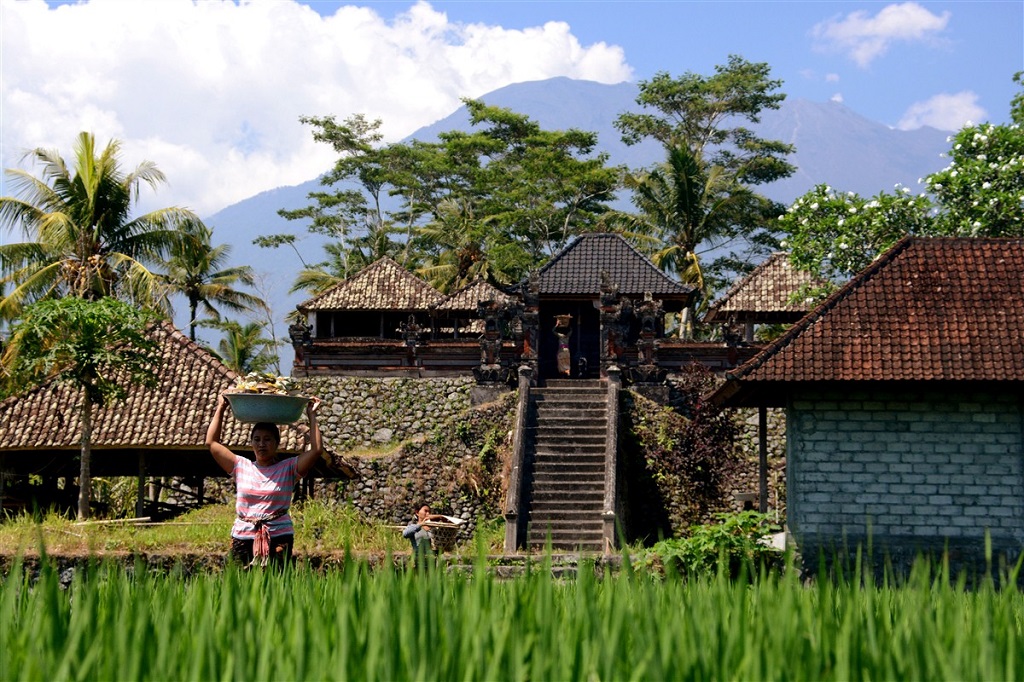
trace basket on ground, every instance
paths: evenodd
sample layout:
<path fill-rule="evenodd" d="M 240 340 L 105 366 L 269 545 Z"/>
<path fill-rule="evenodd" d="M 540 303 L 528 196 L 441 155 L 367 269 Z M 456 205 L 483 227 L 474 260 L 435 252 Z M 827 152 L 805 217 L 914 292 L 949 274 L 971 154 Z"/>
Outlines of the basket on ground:
<path fill-rule="evenodd" d="M 306 405 L 309 401 L 308 397 L 266 393 L 227 393 L 226 397 L 231 406 L 233 415 L 238 421 L 247 422 L 266 422 L 278 424 L 289 424 L 298 421 L 301 417 Z"/>

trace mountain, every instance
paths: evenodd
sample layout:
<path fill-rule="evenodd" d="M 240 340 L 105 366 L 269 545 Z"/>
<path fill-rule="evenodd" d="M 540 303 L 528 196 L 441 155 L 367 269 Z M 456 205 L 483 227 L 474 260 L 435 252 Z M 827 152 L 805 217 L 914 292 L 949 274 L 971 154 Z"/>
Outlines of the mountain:
<path fill-rule="evenodd" d="M 794 143 L 797 152 L 789 158 L 799 170 L 790 178 L 759 188 L 766 196 L 787 204 L 819 183 L 867 196 L 891 190 L 897 182 L 919 192 L 917 180 L 945 166 L 940 154 L 948 149 L 947 133 L 929 127 L 903 132 L 869 120 L 836 102 L 818 103 L 797 99 L 785 101 L 779 110 L 764 113 L 756 129 L 762 136 Z M 286 293 L 302 264 L 297 255 L 285 246 L 270 251 L 254 246 L 251 241 L 259 235 L 289 233 L 297 236 L 297 248 L 308 263 L 323 260 L 322 237 L 309 234 L 301 221 L 287 221 L 277 215 L 277 209 L 308 206 L 307 193 L 322 189 L 316 178 L 305 183 L 264 192 L 226 208 L 205 219 L 214 230 L 214 244 L 231 243 L 233 263 L 252 265 L 263 279 L 262 287 L 272 308 L 278 337 L 286 334 L 283 317 L 307 296 Z M 526 114 L 547 129 L 577 128 L 598 133 L 598 148 L 608 153 L 612 164 L 645 168 L 663 159 L 661 146 L 651 141 L 626 147 L 612 123 L 620 113 L 637 109 L 635 84 L 624 83 L 612 85 L 561 78 L 509 85 L 482 97 L 484 102 Z M 451 115 L 414 133 L 409 139 L 434 140 L 442 130 L 470 130 L 468 112 L 462 106 Z M 287 374 L 293 355 L 290 346 L 282 350 L 282 370 Z M 620 208 L 629 208 L 625 199 L 620 199 Z"/>

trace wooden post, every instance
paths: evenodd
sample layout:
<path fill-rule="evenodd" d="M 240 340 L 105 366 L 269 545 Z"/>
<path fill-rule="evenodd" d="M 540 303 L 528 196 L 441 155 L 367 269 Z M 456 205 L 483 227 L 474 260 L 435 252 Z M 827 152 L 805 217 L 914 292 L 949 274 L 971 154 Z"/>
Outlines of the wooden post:
<path fill-rule="evenodd" d="M 144 450 L 140 450 L 138 457 L 138 478 L 137 491 L 136 514 L 137 518 L 143 516 L 145 509 L 145 491 L 146 459 Z"/>
<path fill-rule="evenodd" d="M 767 462 L 767 407 L 762 405 L 758 409 L 758 413 L 759 421 L 758 425 L 759 451 L 759 512 L 766 513 L 768 509 Z"/>

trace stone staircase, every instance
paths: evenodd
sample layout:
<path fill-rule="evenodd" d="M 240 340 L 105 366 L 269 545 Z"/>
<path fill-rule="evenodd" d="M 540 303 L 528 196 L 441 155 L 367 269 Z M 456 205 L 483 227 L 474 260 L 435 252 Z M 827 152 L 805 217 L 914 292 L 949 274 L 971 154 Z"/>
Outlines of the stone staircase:
<path fill-rule="evenodd" d="M 553 550 L 596 552 L 603 551 L 602 522 L 605 488 L 605 451 L 608 434 L 607 385 L 599 380 L 548 380 L 546 387 L 531 389 L 531 407 L 527 430 L 525 459 L 528 464 L 525 491 L 526 544 L 529 551 L 544 551 L 549 541 Z"/>

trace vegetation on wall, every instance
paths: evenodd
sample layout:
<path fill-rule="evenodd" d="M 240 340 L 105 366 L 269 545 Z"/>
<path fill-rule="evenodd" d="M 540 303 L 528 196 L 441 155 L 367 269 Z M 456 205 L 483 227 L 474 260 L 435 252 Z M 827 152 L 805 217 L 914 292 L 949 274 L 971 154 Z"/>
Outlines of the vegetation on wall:
<path fill-rule="evenodd" d="M 622 441 L 620 451 L 623 458 L 626 484 L 627 538 L 631 541 L 644 539 L 653 540 L 677 535 L 684 529 L 725 508 L 723 484 L 727 471 L 733 463 L 733 442 L 737 428 L 729 415 L 700 399 L 714 385 L 715 377 L 708 369 L 696 364 L 685 369 L 679 376 L 679 399 L 670 407 L 664 407 L 631 391 L 624 392 Z"/>

